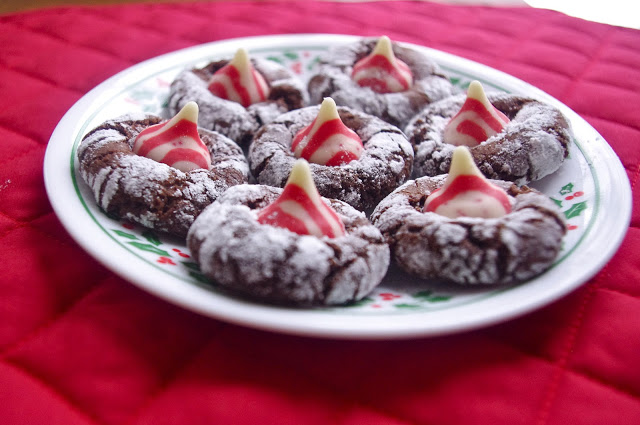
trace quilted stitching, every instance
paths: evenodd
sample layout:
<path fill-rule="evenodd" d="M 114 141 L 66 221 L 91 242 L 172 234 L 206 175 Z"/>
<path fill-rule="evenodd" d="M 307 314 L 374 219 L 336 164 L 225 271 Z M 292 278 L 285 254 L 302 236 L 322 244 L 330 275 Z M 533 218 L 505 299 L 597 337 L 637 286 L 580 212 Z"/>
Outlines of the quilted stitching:
<path fill-rule="evenodd" d="M 0 127 L 0 140 L 4 140 L 0 147 L 0 157 L 3 158 L 0 162 L 0 167 L 6 163 L 9 163 L 16 158 L 38 147 L 39 145 L 35 140 L 22 136 L 22 135 Z"/>
<path fill-rule="evenodd" d="M 538 423 L 548 423 L 551 411 L 555 407 L 554 402 L 558 399 L 562 383 L 567 377 L 567 365 L 575 346 L 577 336 L 580 330 L 584 320 L 587 306 L 594 295 L 596 286 L 600 283 L 600 279 L 604 272 L 599 273 L 597 277 L 586 290 L 579 306 L 565 336 L 565 346 L 561 354 L 555 362 L 556 369 L 548 386 L 547 394 L 541 407 L 538 417 Z"/>
<path fill-rule="evenodd" d="M 18 424 L 36 423 L 58 425 L 89 425 L 98 424 L 79 408 L 71 405 L 44 381 L 34 378 L 23 370 L 13 367 L 5 362 L 0 362 L 0 374 L 3 384 L 0 388 L 0 398 L 4 401 L 0 406 L 0 415 L 5 423 Z"/>
<path fill-rule="evenodd" d="M 6 215 L 19 221 L 25 221 L 39 217 L 49 206 L 43 183 L 43 179 L 41 173 L 45 147 L 39 147 L 35 149 L 30 156 L 26 154 L 14 159 L 11 167 L 2 167 L 0 170 L 0 181 L 6 182 L 10 181 L 5 188 L 0 194 L 2 197 L 2 203 L 0 203 L 0 211 Z"/>
<path fill-rule="evenodd" d="M 65 311 L 93 286 L 100 276 L 104 276 L 105 271 L 97 266 L 94 261 L 87 259 L 77 246 L 59 243 L 44 236 L 31 226 L 24 226 L 15 229 L 3 236 L 0 254 L 4 263 L 2 295 L 3 302 L 0 306 L 0 316 L 2 323 L 0 330 L 0 349 L 9 347 L 21 340 L 29 333 L 47 323 L 53 318 Z M 70 267 L 74 263 L 76 258 L 82 258 L 82 262 Z M 19 285 L 7 285 L 6 282 L 19 282 Z M 52 288 L 51 281 L 59 283 Z"/>
<path fill-rule="evenodd" d="M 53 14 L 34 20 L 26 19 L 19 24 L 23 28 L 28 28 L 32 31 L 61 41 L 65 44 L 69 43 L 110 56 L 116 59 L 125 59 L 131 62 L 138 62 L 149 57 L 148 54 L 156 55 L 181 48 L 193 42 L 166 39 L 162 32 L 154 33 L 148 30 L 130 26 L 123 26 L 121 21 L 99 14 L 87 12 L 91 19 L 85 19 L 81 16 L 70 15 L 61 17 L 57 14 Z M 139 40 L 144 38 L 144 43 L 132 43 L 132 40 Z M 106 44 L 100 42 L 106 38 L 110 39 L 110 43 Z M 95 21 L 100 23 L 95 31 Z"/>
<path fill-rule="evenodd" d="M 602 289 L 595 295 L 588 306 L 591 313 L 586 312 L 583 326 L 575 344 L 574 351 L 571 361 L 571 368 L 583 374 L 605 382 L 631 398 L 640 401 L 640 370 L 636 368 L 629 369 L 624 360 L 632 357 L 640 351 L 640 341 L 634 337 L 635 329 L 623 326 L 627 318 L 640 308 L 640 299 L 621 292 Z M 605 312 L 607 319 L 607 326 L 602 326 L 596 313 Z M 628 342 L 624 345 L 615 343 L 619 338 Z M 615 333 L 611 333 L 611 329 L 616 329 Z"/>
<path fill-rule="evenodd" d="M 123 285 L 120 280 L 108 279 L 43 332 L 36 335 L 8 353 L 6 360 L 49 382 L 52 387 L 94 416 L 107 423 L 122 423 L 145 400 L 148 395 L 189 358 L 191 353 L 207 341 L 207 330 L 214 328 L 218 324 L 173 308 L 159 317 L 155 303 L 138 303 L 139 298 L 147 296 L 136 289 Z M 43 362 L 41 353 L 53 344 L 60 352 Z M 77 350 L 75 344 L 59 341 L 82 341 L 83 350 Z M 125 322 L 118 317 L 128 317 Z M 137 341 L 134 346 L 129 341 Z"/>
<path fill-rule="evenodd" d="M 70 92 L 69 90 L 57 87 L 36 77 L 26 75 L 20 71 L 8 69 L 5 64 L 0 54 L 0 90 L 5 100 L 12 100 L 16 103 L 4 104 L 0 116 L 0 126 L 11 131 L 32 139 L 45 146 L 56 124 L 64 114 L 81 96 L 81 92 Z M 42 103 L 43 99 L 51 99 L 44 114 Z M 31 125 L 33 117 L 38 117 L 40 125 L 36 126 Z"/>
<path fill-rule="evenodd" d="M 3 423 L 118 424 L 208 423 L 403 424 L 549 424 L 582 423 L 632 424 L 640 422 L 640 374 L 636 365 L 640 342 L 636 316 L 640 306 L 639 218 L 640 128 L 639 32 L 586 22 L 546 10 L 455 6 L 423 2 L 331 3 L 325 2 L 212 2 L 56 9 L 0 17 L 0 194 L 0 256 L 4 267 L 0 281 L 0 419 Z M 528 81 L 563 101 L 590 122 L 619 154 L 631 180 L 635 204 L 630 228 L 619 253 L 589 284 L 543 310 L 492 328 L 456 336 L 397 342 L 361 342 L 313 340 L 251 330 L 207 319 L 162 302 L 122 281 L 93 261 L 71 240 L 50 210 L 41 174 L 44 147 L 56 123 L 74 102 L 101 81 L 136 62 L 183 47 L 229 37 L 300 32 L 328 32 L 373 35 L 385 33 L 394 39 L 423 44 L 481 62 Z"/>
<path fill-rule="evenodd" d="M 15 221 L 9 217 L 2 214 L 0 214 L 0 240 L 6 234 L 17 227 L 18 226 Z"/>
<path fill-rule="evenodd" d="M 90 49 L 85 49 L 75 45 L 69 45 L 59 39 L 39 33 L 33 33 L 25 38 L 24 45 L 18 45 L 18 49 L 9 48 L 3 55 L 2 61 L 8 68 L 17 70 L 25 74 L 42 80 L 53 85 L 71 90 L 84 91 L 87 84 L 96 85 L 101 81 L 87 80 L 86 76 L 94 74 L 99 70 L 114 73 L 130 65 L 130 62 Z M 40 65 L 31 53 L 35 51 L 53 51 L 57 53 L 47 58 L 46 66 Z M 19 31 L 17 27 L 8 26 L 6 34 L 10 34 Z M 6 45 L 11 45 L 8 39 L 1 41 Z M 27 33 L 23 29 L 21 33 Z"/>

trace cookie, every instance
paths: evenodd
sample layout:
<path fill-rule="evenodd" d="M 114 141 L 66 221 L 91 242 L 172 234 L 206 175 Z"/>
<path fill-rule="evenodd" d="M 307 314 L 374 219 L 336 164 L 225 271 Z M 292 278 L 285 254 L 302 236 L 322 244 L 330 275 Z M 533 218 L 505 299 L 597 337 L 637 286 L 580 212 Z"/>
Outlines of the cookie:
<path fill-rule="evenodd" d="M 259 222 L 259 213 L 275 202 L 282 193 L 284 189 L 261 185 L 240 185 L 231 188 L 197 218 L 189 232 L 187 240 L 192 257 L 198 262 L 203 273 L 229 292 L 263 302 L 295 306 L 328 305 L 344 304 L 362 299 L 383 279 L 389 264 L 389 249 L 380 233 L 363 214 L 341 201 L 323 198 L 322 202 L 333 210 L 344 225 L 344 235 L 335 237 L 302 235 L 285 228 Z"/>
<path fill-rule="evenodd" d="M 428 104 L 452 94 L 452 86 L 448 78 L 424 52 L 395 43 L 391 43 L 393 53 L 396 58 L 406 64 L 412 75 L 412 81 L 406 90 L 380 93 L 374 90 L 379 83 L 375 83 L 363 86 L 352 75 L 356 64 L 374 51 L 379 39 L 367 38 L 354 43 L 334 47 L 321 59 L 318 72 L 312 76 L 308 84 L 311 104 L 320 103 L 324 97 L 332 97 L 338 105 L 350 107 L 378 117 L 402 129 L 412 117 Z"/>
<path fill-rule="evenodd" d="M 434 212 L 422 212 L 428 196 L 444 185 L 447 175 L 433 177 L 424 177 L 409 181 L 380 202 L 372 214 L 371 220 L 382 233 L 389 244 L 393 260 L 404 270 L 423 279 L 434 279 L 464 285 L 487 285 L 512 284 L 533 278 L 549 268 L 560 252 L 562 239 L 566 231 L 564 220 L 553 202 L 544 195 L 525 186 L 519 187 L 510 182 L 492 180 L 491 182 L 505 190 L 511 200 L 511 211 L 500 218 L 473 218 L 467 217 L 449 218 Z"/>
<path fill-rule="evenodd" d="M 483 142 L 470 148 L 475 162 L 485 176 L 493 179 L 511 181 L 520 185 L 538 180 L 558 170 L 568 155 L 572 134 L 569 123 L 560 111 L 555 107 L 531 98 L 508 94 L 488 93 L 487 97 L 493 106 L 509 119 L 500 131 Z M 459 112 L 467 97 L 463 94 L 438 101 L 426 107 L 410 121 L 405 130 L 415 152 L 413 177 L 432 176 L 447 173 L 451 162 L 451 156 L 455 146 L 444 141 L 445 128 L 454 116 Z"/>
<path fill-rule="evenodd" d="M 182 71 L 170 85 L 169 110 L 173 115 L 189 101 L 195 101 L 200 106 L 200 126 L 221 133 L 238 143 L 241 147 L 246 148 L 249 144 L 254 134 L 261 125 L 269 122 L 282 113 L 305 106 L 308 102 L 308 95 L 301 81 L 292 73 L 280 64 L 269 60 L 257 58 L 251 58 L 250 63 L 263 79 L 268 87 L 268 94 L 265 100 L 256 102 L 246 106 L 236 101 L 216 96 L 210 90 L 210 86 L 215 93 L 220 93 L 219 86 L 210 84 L 215 73 L 230 64 L 230 59 L 214 61 L 201 68 L 196 68 Z"/>
<path fill-rule="evenodd" d="M 145 114 L 129 114 L 105 122 L 85 135 L 77 150 L 80 174 L 91 189 L 99 207 L 112 216 L 138 223 L 145 227 L 184 238 L 196 216 L 230 186 L 248 182 L 248 165 L 240 147 L 229 139 L 215 132 L 200 128 L 197 132 L 210 153 L 211 166 L 208 170 L 200 168 L 185 172 L 168 165 L 134 153 L 133 148 L 136 137 L 147 128 L 165 122 L 161 117 Z"/>
<path fill-rule="evenodd" d="M 342 200 L 360 211 L 372 208 L 383 198 L 406 180 L 410 176 L 413 160 L 413 151 L 402 131 L 396 127 L 376 117 L 345 107 L 338 107 L 337 112 L 340 119 L 345 126 L 356 134 L 362 143 L 364 149 L 358 153 L 359 157 L 341 165 L 324 165 L 312 163 L 310 165 L 315 183 L 321 195 L 329 198 Z M 296 135 L 314 122 L 321 108 L 320 106 L 311 106 L 286 113 L 265 126 L 257 133 L 249 150 L 249 161 L 252 174 L 260 184 L 283 187 L 297 158 L 292 148 Z"/>

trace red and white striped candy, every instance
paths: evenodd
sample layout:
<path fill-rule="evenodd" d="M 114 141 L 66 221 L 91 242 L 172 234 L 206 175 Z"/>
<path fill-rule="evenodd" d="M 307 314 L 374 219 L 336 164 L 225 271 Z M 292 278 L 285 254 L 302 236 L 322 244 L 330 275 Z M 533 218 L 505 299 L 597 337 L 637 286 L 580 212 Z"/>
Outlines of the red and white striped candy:
<path fill-rule="evenodd" d="M 428 196 L 423 208 L 423 212 L 433 212 L 451 218 L 465 217 L 488 218 L 499 218 L 511 212 L 511 204 L 505 191 L 489 182 L 481 173 L 475 164 L 468 148 L 460 146 L 455 148 L 448 176 L 443 186 Z"/>
<path fill-rule="evenodd" d="M 189 102 L 169 121 L 146 128 L 136 137 L 133 147 L 134 153 L 168 165 L 185 172 L 200 168 L 209 169 L 211 165 L 211 158 L 209 150 L 199 137 L 197 125 L 198 113 L 198 105 L 194 102 Z"/>
<path fill-rule="evenodd" d="M 363 143 L 357 134 L 343 124 L 339 116 L 335 102 L 330 98 L 324 98 L 317 116 L 311 124 L 298 132 L 293 139 L 291 149 L 297 158 L 303 158 L 311 162 L 322 165 L 335 166 L 344 164 L 359 158 L 364 150 Z"/>
<path fill-rule="evenodd" d="M 493 106 L 488 99 L 480 82 L 474 80 L 469 86 L 467 94 L 467 98 L 460 110 L 450 121 L 445 128 L 443 138 L 444 142 L 458 146 L 462 145 L 472 147 L 477 145 L 486 140 L 490 137 L 502 131 L 505 125 L 509 123 L 510 119 Z"/>
<path fill-rule="evenodd" d="M 404 91 L 409 89 L 413 83 L 413 76 L 411 71 L 407 64 L 395 57 L 390 39 L 386 36 L 382 36 L 378 41 L 372 53 L 357 62 L 354 66 L 352 73 L 352 79 L 363 87 L 369 87 L 374 91 L 378 93 L 392 93 Z"/>
<path fill-rule="evenodd" d="M 314 184 L 308 163 L 301 158 L 294 165 L 288 180 L 281 195 L 271 204 L 258 213 L 258 221 L 262 224 L 267 224 L 287 229 L 301 235 L 312 235 L 318 237 L 326 236 L 330 238 L 335 238 L 345 235 L 344 225 L 336 213 L 327 205 L 323 202 Z"/>
<path fill-rule="evenodd" d="M 269 95 L 269 86 L 264 78 L 252 65 L 246 49 L 238 49 L 232 60 L 226 65 L 214 73 L 208 84 L 208 89 L 216 96 L 221 98 L 239 103 L 245 107 L 247 107 L 255 103 L 266 101 Z"/>

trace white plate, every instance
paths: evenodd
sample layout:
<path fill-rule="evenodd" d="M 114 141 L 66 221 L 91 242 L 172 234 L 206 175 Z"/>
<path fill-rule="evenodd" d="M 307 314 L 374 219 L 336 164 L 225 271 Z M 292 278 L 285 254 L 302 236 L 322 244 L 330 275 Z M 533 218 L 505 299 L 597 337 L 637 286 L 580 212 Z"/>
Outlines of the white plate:
<path fill-rule="evenodd" d="M 62 119 L 53 134 L 46 152 L 44 171 L 47 192 L 56 214 L 74 239 L 102 264 L 129 281 L 166 300 L 203 314 L 231 322 L 257 328 L 301 335 L 343 338 L 395 338 L 443 334 L 472 329 L 503 321 L 531 311 L 554 301 L 585 282 L 604 266 L 620 244 L 630 221 L 631 193 L 626 174 L 616 155 L 602 137 L 573 111 L 548 95 L 520 80 L 490 68 L 452 55 L 418 46 L 443 67 L 457 87 L 463 88 L 471 79 L 478 79 L 491 89 L 531 96 L 558 106 L 571 122 L 575 135 L 570 157 L 559 171 L 533 185 L 557 201 L 567 218 L 570 228 L 561 254 L 552 268 L 538 278 L 514 287 L 471 289 L 444 287 L 413 279 L 396 270 L 390 271 L 381 286 L 370 296 L 355 306 L 332 308 L 299 309 L 268 306 L 228 297 L 203 280 L 184 243 L 111 219 L 98 209 L 91 193 L 77 173 L 76 149 L 84 134 L 107 119 L 135 111 L 145 111 L 164 115 L 169 84 L 181 69 L 232 55 L 238 47 L 248 48 L 251 55 L 277 60 L 306 79 L 316 66 L 318 56 L 331 45 L 356 41 L 358 37 L 316 34 L 275 36 L 234 39 L 197 46 L 158 57 L 136 65 L 105 81 L 77 102 Z"/>

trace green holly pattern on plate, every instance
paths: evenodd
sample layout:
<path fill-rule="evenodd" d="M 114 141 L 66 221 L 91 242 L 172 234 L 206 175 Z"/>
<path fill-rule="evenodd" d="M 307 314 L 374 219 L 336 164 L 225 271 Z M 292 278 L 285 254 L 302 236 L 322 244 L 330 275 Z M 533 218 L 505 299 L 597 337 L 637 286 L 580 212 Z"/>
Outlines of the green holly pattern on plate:
<path fill-rule="evenodd" d="M 135 248 L 138 255 L 162 267 L 168 268 L 170 272 L 189 277 L 196 283 L 203 284 L 210 287 L 214 284 L 210 281 L 201 273 L 199 265 L 191 259 L 191 256 L 186 247 L 164 241 L 153 231 L 125 221 L 118 223 L 122 229 L 116 228 L 111 229 L 113 235 L 120 239 L 122 243 Z"/>
<path fill-rule="evenodd" d="M 584 200 L 586 194 L 581 190 L 576 190 L 576 185 L 572 182 L 568 182 L 560 188 L 556 197 L 551 196 L 551 200 L 561 209 L 568 223 L 567 228 L 569 230 L 575 230 L 578 228 L 578 224 L 572 222 L 572 219 L 579 217 L 588 209 L 588 201 Z"/>
<path fill-rule="evenodd" d="M 470 289 L 452 288 L 394 273 L 387 275 L 379 287 L 366 297 L 350 306 L 324 309 L 339 314 L 400 314 L 447 309 L 484 299 L 498 293 L 500 289 Z M 216 286 L 203 275 L 198 265 L 192 259 L 184 241 L 177 241 L 131 223 L 116 221 L 97 211 L 96 218 L 107 233 L 130 253 L 177 279 L 215 291 Z M 182 69 L 192 66 L 200 66 L 215 58 L 201 58 L 196 62 L 177 64 L 166 70 L 157 72 L 141 80 L 113 99 L 93 117 L 96 125 L 123 112 L 144 112 L 167 116 L 167 101 L 170 83 Z M 573 239 L 569 238 L 562 252 L 569 252 L 576 244 L 583 229 L 584 217 L 593 207 L 590 198 L 592 190 L 582 189 L 582 182 L 569 177 L 559 185 L 554 181 L 551 189 L 544 190 L 562 211 L 566 217 Z M 327 48 L 301 48 L 265 49 L 254 53 L 250 49 L 250 54 L 274 61 L 288 68 L 305 83 L 318 68 L 320 54 Z M 490 89 L 501 91 L 508 91 L 490 81 L 450 68 L 442 67 L 450 76 L 451 81 L 460 92 L 464 91 L 472 80 L 477 79 Z M 91 194 L 85 194 L 85 199 L 91 199 Z M 168 285 L 173 279 L 167 279 Z"/>

